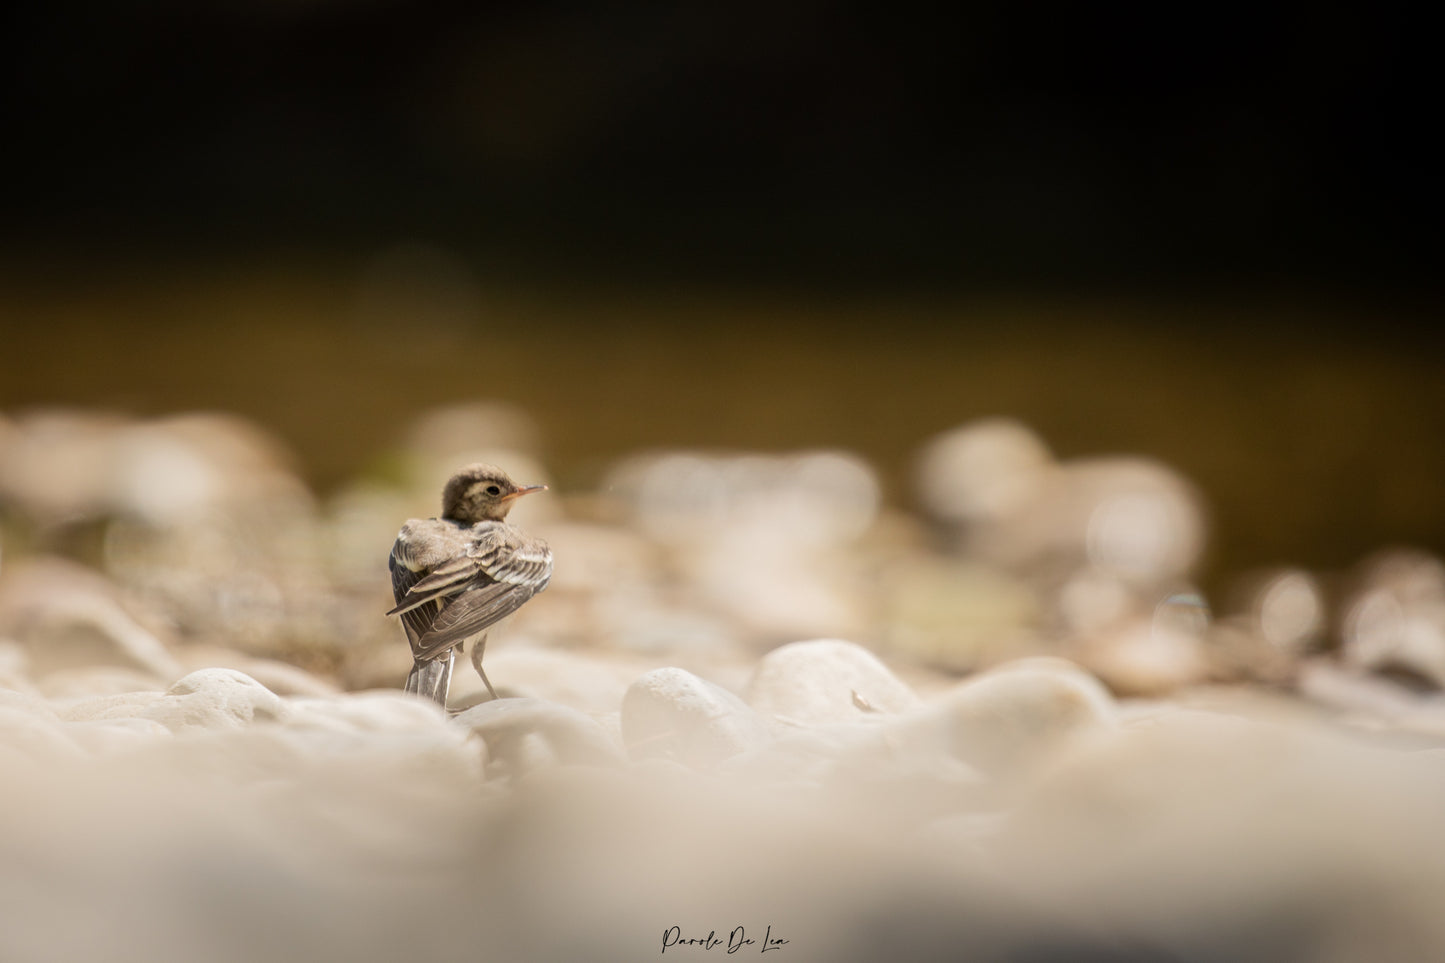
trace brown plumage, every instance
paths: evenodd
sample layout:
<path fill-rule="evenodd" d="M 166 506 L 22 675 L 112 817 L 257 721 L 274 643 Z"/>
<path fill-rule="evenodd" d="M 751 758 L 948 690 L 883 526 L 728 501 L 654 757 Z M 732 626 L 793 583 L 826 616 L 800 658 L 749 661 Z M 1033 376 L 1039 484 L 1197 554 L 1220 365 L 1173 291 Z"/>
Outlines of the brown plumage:
<path fill-rule="evenodd" d="M 493 699 L 497 696 L 480 664 L 487 630 L 545 588 L 552 574 L 552 554 L 546 543 L 503 521 L 517 497 L 546 489 L 546 485 L 518 486 L 497 467 L 478 464 L 463 469 L 448 482 L 443 493 L 442 517 L 408 521 L 398 535 L 389 559 L 396 605 L 387 615 L 400 615 L 415 659 L 406 689 L 445 704 L 455 653 L 474 639 L 473 661 Z"/>

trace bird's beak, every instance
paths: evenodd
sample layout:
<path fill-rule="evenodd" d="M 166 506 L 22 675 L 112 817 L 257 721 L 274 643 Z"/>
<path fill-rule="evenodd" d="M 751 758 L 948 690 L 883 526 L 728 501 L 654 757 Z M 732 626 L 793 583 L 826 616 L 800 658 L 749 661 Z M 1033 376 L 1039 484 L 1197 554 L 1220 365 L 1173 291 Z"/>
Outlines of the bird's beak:
<path fill-rule="evenodd" d="M 534 485 L 522 487 L 504 497 L 501 501 L 509 501 L 528 494 L 544 491 L 548 489 L 548 485 Z"/>

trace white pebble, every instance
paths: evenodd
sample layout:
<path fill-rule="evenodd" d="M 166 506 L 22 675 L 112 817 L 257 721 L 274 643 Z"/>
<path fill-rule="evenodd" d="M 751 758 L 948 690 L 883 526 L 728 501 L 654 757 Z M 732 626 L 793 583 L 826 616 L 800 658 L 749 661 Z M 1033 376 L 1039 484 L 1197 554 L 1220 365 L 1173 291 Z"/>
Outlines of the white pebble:
<path fill-rule="evenodd" d="M 173 731 L 201 728 L 240 728 L 255 722 L 281 720 L 286 714 L 287 706 L 281 698 L 244 673 L 232 669 L 210 668 L 190 673 L 173 684 L 163 697 L 144 709 L 139 715 L 161 723 Z"/>
<path fill-rule="evenodd" d="M 757 710 L 786 722 L 808 725 L 862 721 L 881 713 L 898 713 L 918 706 L 919 698 L 872 653 L 856 644 L 832 638 L 786 644 L 761 659 L 747 687 L 747 702 Z"/>
<path fill-rule="evenodd" d="M 339 732 L 389 732 L 427 730 L 446 726 L 445 712 L 433 702 L 396 690 L 379 690 L 368 692 L 319 698 L 297 698 L 292 700 L 286 722 L 288 728 L 300 730 L 319 730 Z"/>
<path fill-rule="evenodd" d="M 66 723 L 65 732 L 81 748 L 96 756 L 107 756 L 148 744 L 159 738 L 168 738 L 172 735 L 169 729 L 154 720 L 135 718 L 115 718 Z"/>
<path fill-rule="evenodd" d="M 893 727 L 905 741 L 932 746 L 987 773 L 995 774 L 1035 764 L 1069 735 L 1097 726 L 1113 724 L 1114 716 L 1113 700 L 1103 686 L 1088 674 L 1066 663 L 1061 666 L 1028 660 L 1028 664 L 1012 667 L 1005 666 L 966 680 L 931 703 L 926 709 Z"/>
<path fill-rule="evenodd" d="M 680 668 L 666 667 L 644 674 L 629 687 L 621 703 L 621 732 L 633 759 L 662 757 L 679 760 L 695 767 L 708 767 L 734 755 L 766 745 L 770 738 L 768 727 L 755 711 L 731 692 Z"/>
<path fill-rule="evenodd" d="M 622 755 L 611 733 L 597 721 L 582 712 L 560 704 L 529 698 L 507 698 L 483 703 L 457 715 L 452 722 L 471 731 L 486 743 L 490 775 L 515 775 L 558 764 L 613 765 L 622 762 Z"/>

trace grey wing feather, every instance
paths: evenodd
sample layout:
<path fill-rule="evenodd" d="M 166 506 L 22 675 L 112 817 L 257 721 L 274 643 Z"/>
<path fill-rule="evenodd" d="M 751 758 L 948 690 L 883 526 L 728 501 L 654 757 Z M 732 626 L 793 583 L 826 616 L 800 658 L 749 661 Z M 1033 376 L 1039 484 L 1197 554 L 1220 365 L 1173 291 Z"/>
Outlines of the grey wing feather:
<path fill-rule="evenodd" d="M 436 654 L 484 631 L 515 611 L 545 586 L 546 582 L 531 585 L 494 582 L 482 585 L 454 598 L 432 622 L 429 629 L 416 643 L 417 659 L 433 658 Z"/>
<path fill-rule="evenodd" d="M 397 605 L 387 615 L 402 614 L 424 603 L 463 591 L 482 571 L 482 567 L 476 559 L 464 555 L 450 559 L 429 573 L 411 573 L 416 577 L 403 594 L 397 596 Z"/>
<path fill-rule="evenodd" d="M 401 618 L 409 639 L 415 647 L 417 640 L 427 633 L 440 608 L 436 602 L 430 601 L 401 613 Z M 398 602 L 405 598 L 414 585 L 422 580 L 424 573 L 414 572 L 398 559 L 394 550 L 389 562 L 392 578 L 394 597 Z"/>
<path fill-rule="evenodd" d="M 396 605 L 388 614 L 399 614 L 406 625 L 416 659 L 428 660 L 480 633 L 512 613 L 549 583 L 552 570 L 552 555 L 546 543 L 526 536 L 502 523 L 480 523 L 470 531 L 470 543 L 451 557 L 440 558 L 420 572 L 411 570 L 416 561 L 405 537 L 399 539 L 391 557 Z"/>
<path fill-rule="evenodd" d="M 519 542 L 514 539 L 497 538 L 479 541 L 468 553 L 493 580 L 519 585 L 545 586 L 550 577 L 553 564 L 550 549 L 540 541 Z"/>

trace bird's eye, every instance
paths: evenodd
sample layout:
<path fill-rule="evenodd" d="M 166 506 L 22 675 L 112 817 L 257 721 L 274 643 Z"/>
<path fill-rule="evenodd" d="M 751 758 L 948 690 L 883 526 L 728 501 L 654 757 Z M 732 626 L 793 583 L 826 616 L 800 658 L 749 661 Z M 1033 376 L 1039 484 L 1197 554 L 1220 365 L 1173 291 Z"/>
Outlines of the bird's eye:
<path fill-rule="evenodd" d="M 485 490 L 488 495 L 495 496 L 499 495 L 501 491 L 498 485 L 489 485 Z"/>

